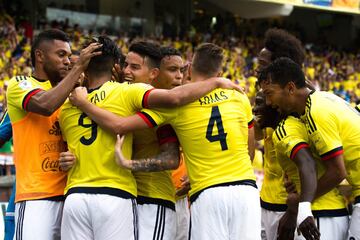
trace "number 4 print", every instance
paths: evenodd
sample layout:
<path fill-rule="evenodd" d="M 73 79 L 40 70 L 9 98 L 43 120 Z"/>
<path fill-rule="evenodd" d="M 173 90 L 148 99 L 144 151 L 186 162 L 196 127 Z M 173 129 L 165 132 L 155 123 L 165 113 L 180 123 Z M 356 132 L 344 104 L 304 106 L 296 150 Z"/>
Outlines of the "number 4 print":
<path fill-rule="evenodd" d="M 210 142 L 220 141 L 222 151 L 227 150 L 228 150 L 228 148 L 226 140 L 227 133 L 224 132 L 221 115 L 219 110 L 218 106 L 214 106 L 213 108 L 212 106 L 212 111 L 207 128 L 206 137 Z M 218 134 L 216 135 L 211 135 L 213 134 L 213 130 L 215 123 L 218 130 Z"/>

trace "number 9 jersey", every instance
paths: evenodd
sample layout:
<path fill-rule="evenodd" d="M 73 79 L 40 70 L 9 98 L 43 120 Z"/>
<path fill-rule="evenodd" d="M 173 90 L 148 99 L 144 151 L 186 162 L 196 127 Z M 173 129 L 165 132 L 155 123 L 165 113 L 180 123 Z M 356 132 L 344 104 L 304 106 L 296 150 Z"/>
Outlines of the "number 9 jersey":
<path fill-rule="evenodd" d="M 91 190 L 91 193 L 103 193 L 113 195 L 122 196 L 122 190 L 135 197 L 137 193 L 135 180 L 130 170 L 119 167 L 116 163 L 115 158 L 114 147 L 116 139 L 115 135 L 102 129 L 85 114 L 67 100 L 63 106 L 60 115 L 60 125 L 64 139 L 67 142 L 69 150 L 76 156 L 76 160 L 75 164 L 68 173 L 67 185 L 65 189 L 65 194 L 70 194 L 76 192 L 82 193 Z M 143 107 L 146 93 L 152 86 L 144 84 L 132 84 L 124 83 L 120 84 L 116 82 L 109 81 L 103 84 L 100 88 L 88 91 L 88 100 L 96 105 L 120 116 L 130 116 Z M 132 134 L 128 134 L 122 148 L 124 154 L 127 158 L 131 158 L 132 152 Z"/>
<path fill-rule="evenodd" d="M 184 106 L 173 109 L 142 110 L 139 114 L 147 123 L 151 127 L 162 124 L 168 123 L 174 128 L 184 152 L 186 164 L 191 185 L 190 196 L 200 192 L 205 189 L 216 185 L 244 180 L 256 180 L 248 152 L 248 128 L 253 127 L 253 119 L 251 107 L 247 96 L 234 90 L 217 89 L 194 102 Z"/>

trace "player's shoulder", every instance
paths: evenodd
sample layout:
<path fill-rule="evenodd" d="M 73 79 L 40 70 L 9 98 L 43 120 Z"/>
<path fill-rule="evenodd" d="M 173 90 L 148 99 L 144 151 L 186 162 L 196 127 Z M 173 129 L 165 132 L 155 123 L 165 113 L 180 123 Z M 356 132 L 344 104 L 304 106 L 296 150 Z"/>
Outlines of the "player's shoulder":
<path fill-rule="evenodd" d="M 286 119 L 281 120 L 275 130 L 275 134 L 279 141 L 280 141 L 286 137 L 295 137 L 295 136 L 299 137 L 303 137 L 305 133 L 306 136 L 306 128 L 299 118 L 298 118 L 294 116 L 290 115 L 285 118 Z"/>

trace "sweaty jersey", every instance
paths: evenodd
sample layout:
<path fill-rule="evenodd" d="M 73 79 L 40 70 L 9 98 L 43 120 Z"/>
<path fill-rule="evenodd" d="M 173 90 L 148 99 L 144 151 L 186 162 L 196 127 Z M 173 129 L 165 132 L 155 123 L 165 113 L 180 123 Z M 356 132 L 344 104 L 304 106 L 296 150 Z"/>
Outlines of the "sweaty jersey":
<path fill-rule="evenodd" d="M 175 210 L 175 190 L 173 184 L 172 185 L 171 171 L 160 171 L 158 172 L 133 172 L 137 184 L 138 196 L 138 203 L 162 203 L 166 206 L 168 206 Z M 154 129 L 146 129 L 134 132 L 133 149 L 133 159 L 139 159 L 153 157 L 160 153 L 160 145 L 166 142 L 178 142 L 175 134 L 170 125 L 165 125 L 156 130 Z M 161 132 L 158 135 L 157 132 Z"/>
<path fill-rule="evenodd" d="M 301 184 L 298 169 L 296 165 L 293 161 L 294 158 L 300 149 L 307 147 L 309 147 L 309 141 L 305 126 L 301 121 L 301 120 L 292 116 L 289 116 L 280 122 L 273 135 L 273 140 L 275 147 L 278 161 L 289 178 L 296 186 L 298 192 L 301 192 Z M 322 217 L 343 216 L 348 215 L 343 197 L 336 187 L 329 192 L 314 200 L 311 207 L 315 217 Z M 311 151 L 316 163 L 317 175 L 319 179 L 325 173 L 325 168 L 321 161 L 315 152 Z"/>
<path fill-rule="evenodd" d="M 67 100 L 62 108 L 60 115 L 60 124 L 64 138 L 67 141 L 69 150 L 76 156 L 76 160 L 75 164 L 68 173 L 68 179 L 65 191 L 68 194 L 76 192 L 85 193 L 101 193 L 128 198 L 136 196 L 136 183 L 131 171 L 120 167 L 116 163 L 114 149 L 116 139 L 115 135 L 102 129 L 84 113 L 74 106 Z M 132 84 L 124 83 L 120 84 L 116 82 L 108 81 L 98 88 L 89 91 L 88 100 L 99 107 L 103 108 L 120 116 L 128 116 L 142 108 L 145 94 L 151 87 L 145 84 Z M 132 136 L 130 133 L 125 139 L 122 149 L 125 157 L 130 159 L 132 152 Z"/>
<path fill-rule="evenodd" d="M 244 180 L 248 180 L 255 181 L 255 177 L 248 152 L 248 126 L 252 127 L 253 120 L 251 108 L 248 98 L 244 95 L 233 90 L 216 89 L 210 93 L 194 102 L 178 108 L 161 110 L 156 111 L 146 110 L 139 114 L 151 127 L 168 122 L 174 129 L 182 147 L 185 156 L 185 160 L 191 185 L 190 196 L 212 186 Z"/>
<path fill-rule="evenodd" d="M 45 116 L 27 111 L 28 104 L 32 96 L 41 91 L 48 90 L 52 88 L 50 81 L 46 80 L 38 80 L 33 77 L 17 76 L 10 80 L 7 93 L 8 111 L 13 129 L 14 151 L 14 155 L 16 170 L 16 202 L 26 200 L 42 199 L 53 197 L 62 196 L 66 182 L 66 173 L 59 170 L 59 153 L 65 150 L 65 145 L 62 140 L 58 119 L 58 110 L 54 112 L 51 116 Z"/>
<path fill-rule="evenodd" d="M 286 211 L 287 207 L 286 203 L 287 195 L 288 195 L 284 186 L 284 172 L 281 167 L 276 157 L 276 153 L 273 142 L 272 137 L 274 130 L 271 128 L 267 128 L 263 130 L 264 132 L 264 178 L 263 183 L 260 194 L 261 200 L 261 207 L 271 211 Z"/>
<path fill-rule="evenodd" d="M 360 196 L 360 172 L 357 170 L 360 169 L 360 113 L 358 112 L 346 102 L 342 99 L 333 94 L 327 92 L 315 91 L 310 94 L 307 99 L 305 113 L 301 118 L 306 125 L 310 140 L 311 143 L 319 154 L 322 160 L 325 161 L 341 154 L 343 154 L 347 175 L 346 179 L 352 187 L 354 197 Z"/>

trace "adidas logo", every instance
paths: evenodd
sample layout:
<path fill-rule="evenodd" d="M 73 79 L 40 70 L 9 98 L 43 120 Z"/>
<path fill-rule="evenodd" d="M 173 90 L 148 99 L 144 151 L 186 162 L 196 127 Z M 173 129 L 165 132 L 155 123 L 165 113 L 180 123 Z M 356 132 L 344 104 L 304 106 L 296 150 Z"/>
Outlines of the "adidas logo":
<path fill-rule="evenodd" d="M 58 136 L 61 135 L 61 131 L 60 126 L 58 121 L 57 121 L 51 126 L 53 127 L 49 130 L 49 134 L 52 135 Z"/>

